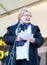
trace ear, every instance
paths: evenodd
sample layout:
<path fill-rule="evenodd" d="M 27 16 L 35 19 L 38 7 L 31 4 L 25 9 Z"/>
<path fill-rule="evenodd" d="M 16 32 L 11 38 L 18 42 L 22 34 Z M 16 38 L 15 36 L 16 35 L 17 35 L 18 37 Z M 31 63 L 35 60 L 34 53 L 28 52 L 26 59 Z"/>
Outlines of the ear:
<path fill-rule="evenodd" d="M 20 20 L 22 20 L 22 16 L 21 15 Z"/>

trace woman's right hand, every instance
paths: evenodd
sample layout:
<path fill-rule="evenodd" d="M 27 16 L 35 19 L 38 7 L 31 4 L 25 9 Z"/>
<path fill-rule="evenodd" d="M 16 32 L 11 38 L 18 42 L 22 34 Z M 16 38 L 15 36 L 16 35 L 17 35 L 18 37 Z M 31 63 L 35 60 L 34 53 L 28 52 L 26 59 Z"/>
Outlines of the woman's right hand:
<path fill-rule="evenodd" d="M 15 40 L 17 41 L 21 41 L 22 39 L 23 38 L 19 37 Z"/>

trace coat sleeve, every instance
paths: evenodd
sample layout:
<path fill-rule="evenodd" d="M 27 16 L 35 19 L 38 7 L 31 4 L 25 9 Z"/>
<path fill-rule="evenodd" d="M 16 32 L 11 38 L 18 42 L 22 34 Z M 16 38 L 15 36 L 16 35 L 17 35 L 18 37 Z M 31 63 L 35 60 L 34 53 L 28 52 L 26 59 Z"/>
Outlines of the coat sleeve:
<path fill-rule="evenodd" d="M 40 31 L 39 27 L 37 25 L 36 27 L 36 31 L 34 35 L 35 41 L 32 45 L 36 47 L 38 47 L 42 46 L 43 42 L 44 44 L 44 39 L 41 34 Z"/>
<path fill-rule="evenodd" d="M 5 44 L 12 45 L 14 42 L 16 37 L 13 32 L 13 27 L 8 27 L 7 30 L 6 34 L 4 35 L 3 40 L 7 43 Z"/>

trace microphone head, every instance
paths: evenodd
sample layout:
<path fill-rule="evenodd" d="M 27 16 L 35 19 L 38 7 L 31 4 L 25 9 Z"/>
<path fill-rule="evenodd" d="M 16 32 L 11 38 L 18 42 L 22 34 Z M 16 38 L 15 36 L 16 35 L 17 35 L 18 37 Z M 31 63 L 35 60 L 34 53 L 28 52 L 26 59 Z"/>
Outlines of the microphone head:
<path fill-rule="evenodd" d="M 20 23 L 21 24 L 23 25 L 23 22 L 21 20 Z"/>

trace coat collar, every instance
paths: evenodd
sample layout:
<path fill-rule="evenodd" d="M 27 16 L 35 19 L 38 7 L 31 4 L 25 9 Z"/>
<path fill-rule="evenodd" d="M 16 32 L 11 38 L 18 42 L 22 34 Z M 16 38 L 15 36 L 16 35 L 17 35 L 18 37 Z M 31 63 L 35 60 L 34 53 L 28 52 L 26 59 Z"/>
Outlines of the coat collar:
<path fill-rule="evenodd" d="M 36 31 L 36 28 L 32 23 L 31 26 L 32 33 L 33 35 Z"/>

